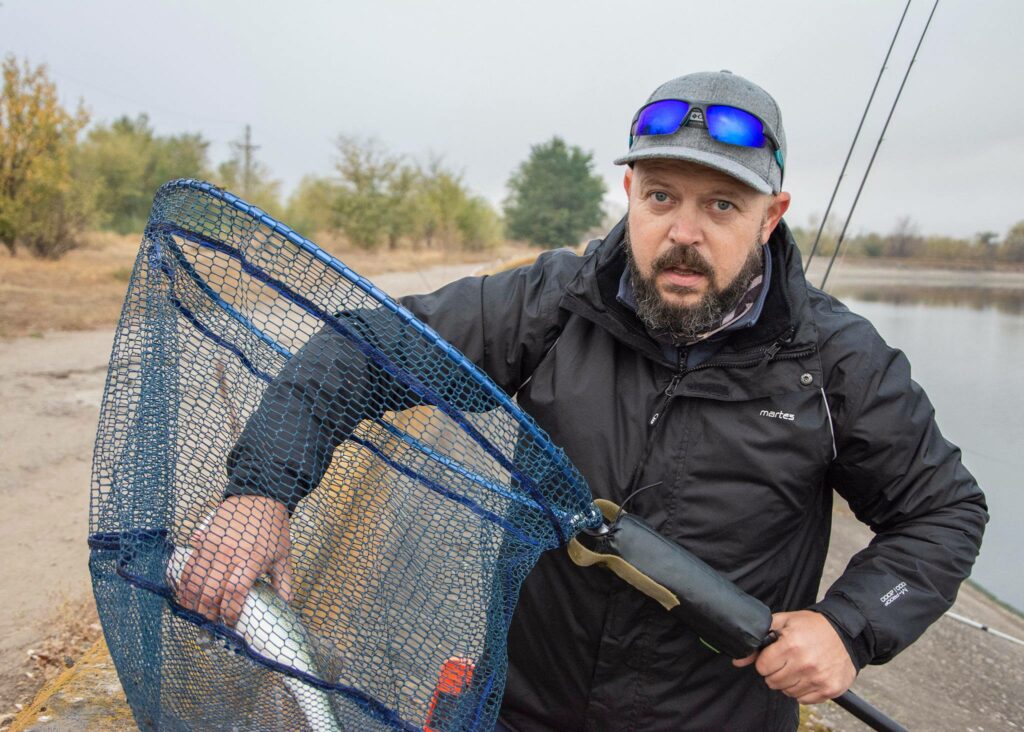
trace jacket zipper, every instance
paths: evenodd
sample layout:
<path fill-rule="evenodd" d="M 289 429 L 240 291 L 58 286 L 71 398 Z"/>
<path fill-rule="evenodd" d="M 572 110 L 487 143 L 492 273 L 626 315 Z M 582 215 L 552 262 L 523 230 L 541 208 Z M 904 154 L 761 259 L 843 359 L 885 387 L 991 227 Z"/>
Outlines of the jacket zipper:
<path fill-rule="evenodd" d="M 685 361 L 685 350 L 679 350 L 677 361 L 677 369 L 668 385 L 663 392 L 663 397 L 657 409 L 648 421 L 649 430 L 641 457 L 635 466 L 628 485 L 627 495 L 632 494 L 636 488 L 646 462 L 654 443 L 658 424 L 662 415 L 666 412 L 671 403 L 675 390 L 686 371 L 683 365 Z"/>
<path fill-rule="evenodd" d="M 678 371 L 673 376 L 670 382 L 663 393 L 663 398 L 658 408 L 649 420 L 649 426 L 653 428 L 659 420 L 668 407 L 674 394 L 676 388 L 686 371 L 680 366 Z M 683 359 L 681 355 L 680 360 L 681 365 Z"/>
<path fill-rule="evenodd" d="M 767 363 L 774 360 L 785 360 L 801 358 L 814 353 L 817 347 L 811 346 L 801 350 L 779 353 L 781 347 L 777 341 L 763 351 L 761 357 L 740 361 L 715 361 L 704 363 L 687 370 L 684 375 L 699 370 L 716 367 L 733 367 L 738 368 L 754 366 Z"/>
<path fill-rule="evenodd" d="M 664 397 L 648 422 L 649 426 L 653 428 L 665 413 L 671 401 L 677 387 L 683 377 L 695 371 L 717 367 L 730 367 L 739 368 L 760 365 L 764 365 L 773 360 L 784 360 L 800 358 L 815 352 L 815 346 L 810 346 L 800 350 L 780 354 L 783 342 L 791 335 L 787 332 L 767 346 L 759 356 L 738 361 L 716 361 L 712 360 L 688 369 L 682 367 L 685 360 L 685 351 L 680 350 L 677 365 L 677 370 L 663 393 Z"/>
<path fill-rule="evenodd" d="M 801 358 L 811 354 L 816 350 L 816 346 L 812 345 L 799 350 L 780 353 L 784 343 L 788 342 L 793 337 L 795 329 L 791 327 L 770 343 L 757 356 L 740 360 L 722 360 L 716 361 L 712 360 L 688 370 L 684 373 L 716 367 L 734 367 L 739 368 L 760 365 L 764 365 L 773 360 L 783 360 Z"/>
<path fill-rule="evenodd" d="M 654 444 L 658 426 L 672 403 L 676 388 L 685 376 L 695 371 L 716 367 L 735 367 L 740 368 L 766 364 L 771 361 L 801 358 L 814 352 L 814 346 L 796 351 L 781 353 L 782 343 L 792 334 L 788 332 L 767 346 L 756 358 L 750 358 L 740 361 L 710 361 L 688 369 L 684 367 L 686 351 L 681 349 L 677 361 L 677 370 L 663 392 L 663 396 L 656 410 L 648 421 L 649 432 L 642 456 L 635 469 L 630 481 L 629 492 L 633 491 L 642 474 L 643 468 Z"/>

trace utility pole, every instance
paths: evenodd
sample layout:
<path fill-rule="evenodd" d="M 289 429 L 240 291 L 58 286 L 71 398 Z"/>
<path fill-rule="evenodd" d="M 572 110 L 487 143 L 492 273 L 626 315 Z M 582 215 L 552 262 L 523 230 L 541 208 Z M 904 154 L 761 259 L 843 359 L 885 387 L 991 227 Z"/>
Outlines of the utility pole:
<path fill-rule="evenodd" d="M 251 141 L 251 126 L 247 124 L 245 128 L 244 143 L 232 142 L 231 145 L 236 153 L 241 153 L 242 161 L 242 168 L 241 193 L 242 197 L 247 199 L 252 195 L 255 182 L 253 178 L 254 158 L 253 154 L 260 146 L 253 145 Z"/>

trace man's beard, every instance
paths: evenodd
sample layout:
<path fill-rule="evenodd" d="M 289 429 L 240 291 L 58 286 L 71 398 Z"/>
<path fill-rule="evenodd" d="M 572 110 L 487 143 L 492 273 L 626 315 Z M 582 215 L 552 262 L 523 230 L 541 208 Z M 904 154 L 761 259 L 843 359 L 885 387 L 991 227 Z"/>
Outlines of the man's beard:
<path fill-rule="evenodd" d="M 698 340 L 699 336 L 719 326 L 725 316 L 733 310 L 748 290 L 753 279 L 763 272 L 763 243 L 758 239 L 752 247 L 742 267 L 735 277 L 723 287 L 719 286 L 716 275 L 712 267 L 694 247 L 684 245 L 676 246 L 653 261 L 649 279 L 643 276 L 633 256 L 628 226 L 625 232 L 625 246 L 632 287 L 637 306 L 637 315 L 651 333 L 656 335 L 667 334 L 675 343 L 687 343 Z M 673 267 L 685 268 L 707 278 L 708 289 L 698 303 L 691 305 L 683 305 L 666 302 L 658 290 L 656 280 L 658 274 Z M 690 289 L 675 286 L 672 291 L 681 293 Z"/>

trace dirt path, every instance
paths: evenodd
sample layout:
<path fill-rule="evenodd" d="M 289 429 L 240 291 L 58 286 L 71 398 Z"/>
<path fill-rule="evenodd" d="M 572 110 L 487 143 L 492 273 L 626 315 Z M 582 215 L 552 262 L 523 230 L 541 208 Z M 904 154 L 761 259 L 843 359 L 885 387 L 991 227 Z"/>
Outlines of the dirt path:
<path fill-rule="evenodd" d="M 114 330 L 102 330 L 46 333 L 40 337 L 0 339 L 0 506 L 0 593 L 0 716 L 36 689 L 38 680 L 26 676 L 26 652 L 47 637 L 54 612 L 65 603 L 90 596 L 86 546 L 92 449 Z M 490 268 L 476 263 L 434 267 L 423 271 L 379 275 L 372 278 L 377 285 L 395 296 L 432 290 L 456 278 Z"/>

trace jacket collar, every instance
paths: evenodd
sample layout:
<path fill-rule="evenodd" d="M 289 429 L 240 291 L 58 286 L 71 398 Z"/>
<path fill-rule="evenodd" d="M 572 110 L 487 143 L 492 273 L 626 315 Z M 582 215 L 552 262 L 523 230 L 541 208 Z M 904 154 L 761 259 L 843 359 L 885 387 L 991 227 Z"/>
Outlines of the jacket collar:
<path fill-rule="evenodd" d="M 773 266 L 766 300 L 760 317 L 752 327 L 730 332 L 720 351 L 721 356 L 760 352 L 774 344 L 784 350 L 806 350 L 817 342 L 817 333 L 809 314 L 809 300 L 800 255 L 790 231 L 784 221 L 780 221 L 768 242 L 773 260 L 778 266 Z M 634 312 L 617 300 L 618 283 L 626 265 L 624 245 L 625 217 L 617 223 L 600 243 L 588 250 L 589 259 L 570 283 L 561 302 L 562 307 L 585 317 L 606 329 L 621 340 L 654 360 L 665 363 L 666 358 L 657 342 L 649 335 Z"/>

